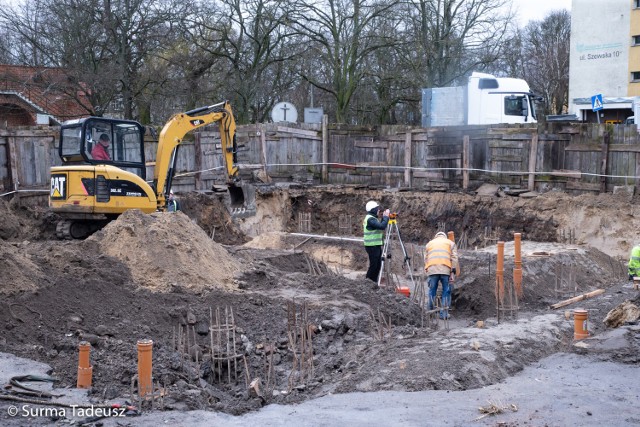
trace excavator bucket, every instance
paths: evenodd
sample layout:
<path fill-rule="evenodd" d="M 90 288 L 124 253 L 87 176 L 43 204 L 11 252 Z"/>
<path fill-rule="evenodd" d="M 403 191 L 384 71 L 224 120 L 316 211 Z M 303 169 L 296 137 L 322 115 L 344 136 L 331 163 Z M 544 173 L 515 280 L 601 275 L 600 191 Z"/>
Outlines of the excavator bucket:
<path fill-rule="evenodd" d="M 243 183 L 228 183 L 229 205 L 229 209 L 233 217 L 242 218 L 252 216 L 256 213 L 255 194 L 255 187 L 249 184 Z"/>

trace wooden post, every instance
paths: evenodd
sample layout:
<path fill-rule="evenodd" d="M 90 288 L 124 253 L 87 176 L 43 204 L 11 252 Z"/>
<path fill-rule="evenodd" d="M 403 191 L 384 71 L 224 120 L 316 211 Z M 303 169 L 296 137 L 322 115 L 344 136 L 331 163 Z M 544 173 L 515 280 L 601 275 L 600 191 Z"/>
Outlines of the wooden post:
<path fill-rule="evenodd" d="M 470 156 L 470 141 L 468 135 L 464 135 L 463 140 L 462 166 L 463 168 L 463 189 L 467 191 L 469 184 L 469 178 Z"/>
<path fill-rule="evenodd" d="M 267 171 L 267 159 L 266 136 L 266 126 L 262 123 L 258 128 L 260 132 L 260 137 L 262 156 L 263 170 L 265 177 L 265 182 L 270 182 L 270 180 Z"/>
<path fill-rule="evenodd" d="M 609 149 L 610 136 L 608 131 L 605 131 L 604 136 L 604 141 L 602 145 L 601 156 L 601 163 L 600 174 L 602 175 L 600 178 L 600 192 L 602 193 L 606 192 L 606 177 L 607 165 Z"/>
<path fill-rule="evenodd" d="M 34 162 L 35 184 L 39 186 L 43 184 L 42 179 L 42 172 L 41 153 L 40 152 L 43 146 L 38 140 L 32 146 L 34 158 Z M 23 147 L 26 147 L 26 144 L 23 144 Z"/>
<path fill-rule="evenodd" d="M 52 143 L 48 139 L 44 144 L 44 156 L 45 172 L 47 177 L 45 181 L 45 184 L 48 188 L 50 184 L 50 169 L 53 165 L 51 161 L 51 147 Z M 53 144 L 55 144 L 55 138 L 52 138 Z"/>
<path fill-rule="evenodd" d="M 529 165 L 528 186 L 528 191 L 535 191 L 535 179 L 536 165 L 537 153 L 538 137 L 537 133 L 532 136 L 530 148 L 529 159 Z"/>
<path fill-rule="evenodd" d="M 407 130 L 405 136 L 405 141 L 404 154 L 405 158 L 404 165 L 405 165 L 404 176 L 405 186 L 410 188 L 412 185 L 412 172 L 411 168 L 412 164 L 412 135 L 410 130 Z"/>
<path fill-rule="evenodd" d="M 386 159 L 386 165 L 391 166 L 393 161 L 392 145 L 391 142 L 387 142 Z M 391 187 L 395 186 L 395 183 L 392 183 L 391 174 L 388 170 L 384 174 L 384 184 Z M 392 165 L 395 166 L 397 165 Z"/>
<path fill-rule="evenodd" d="M 8 159 L 8 164 L 10 175 L 11 183 L 10 181 L 11 189 L 17 191 L 19 187 L 19 176 L 17 156 L 17 149 L 16 140 L 15 136 L 11 135 L 7 137 Z"/>
<path fill-rule="evenodd" d="M 322 120 L 322 164 L 323 162 L 322 169 L 322 183 L 327 184 L 328 182 L 328 164 L 329 159 L 328 152 L 328 115 L 324 114 Z"/>
<path fill-rule="evenodd" d="M 201 133 L 196 132 L 194 136 L 195 161 L 194 165 L 196 172 L 194 176 L 195 180 L 195 190 L 201 190 L 202 188 L 201 170 L 203 169 L 203 156 L 201 142 Z"/>

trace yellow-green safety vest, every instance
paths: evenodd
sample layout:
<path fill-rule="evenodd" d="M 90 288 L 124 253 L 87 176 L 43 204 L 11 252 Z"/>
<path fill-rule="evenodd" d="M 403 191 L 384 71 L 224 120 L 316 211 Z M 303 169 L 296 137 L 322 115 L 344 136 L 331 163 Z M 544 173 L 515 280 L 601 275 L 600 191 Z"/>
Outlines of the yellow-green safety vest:
<path fill-rule="evenodd" d="M 368 214 L 365 218 L 363 222 L 364 242 L 364 246 L 382 246 L 383 244 L 384 231 L 379 229 L 369 230 L 367 229 L 367 225 L 369 218 L 377 218 L 372 215 Z"/>
<path fill-rule="evenodd" d="M 632 276 L 640 276 L 640 246 L 633 247 L 628 265 L 628 274 Z"/>

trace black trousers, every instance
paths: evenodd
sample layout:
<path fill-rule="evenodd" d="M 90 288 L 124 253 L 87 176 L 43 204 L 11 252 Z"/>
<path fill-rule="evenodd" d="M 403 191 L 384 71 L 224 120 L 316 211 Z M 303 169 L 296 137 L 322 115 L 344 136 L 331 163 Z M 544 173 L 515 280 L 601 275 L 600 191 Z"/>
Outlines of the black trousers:
<path fill-rule="evenodd" d="M 382 256 L 382 246 L 365 246 L 365 249 L 368 255 L 369 259 L 369 267 L 367 271 L 366 278 L 367 278 L 377 283 L 379 273 L 381 268 Z"/>

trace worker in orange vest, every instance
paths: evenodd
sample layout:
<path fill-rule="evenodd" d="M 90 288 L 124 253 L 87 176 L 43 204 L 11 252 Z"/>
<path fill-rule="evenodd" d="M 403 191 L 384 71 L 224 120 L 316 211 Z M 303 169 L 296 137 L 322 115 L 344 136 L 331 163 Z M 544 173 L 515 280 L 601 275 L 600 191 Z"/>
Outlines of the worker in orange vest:
<path fill-rule="evenodd" d="M 444 319 L 448 317 L 448 311 L 451 301 L 451 291 L 450 284 L 455 280 L 456 268 L 458 257 L 455 243 L 448 239 L 444 232 L 438 232 L 433 239 L 426 245 L 425 256 L 425 271 L 428 277 L 427 279 L 429 288 L 429 310 L 433 309 L 439 283 L 442 283 L 442 292 L 440 318 Z"/>

